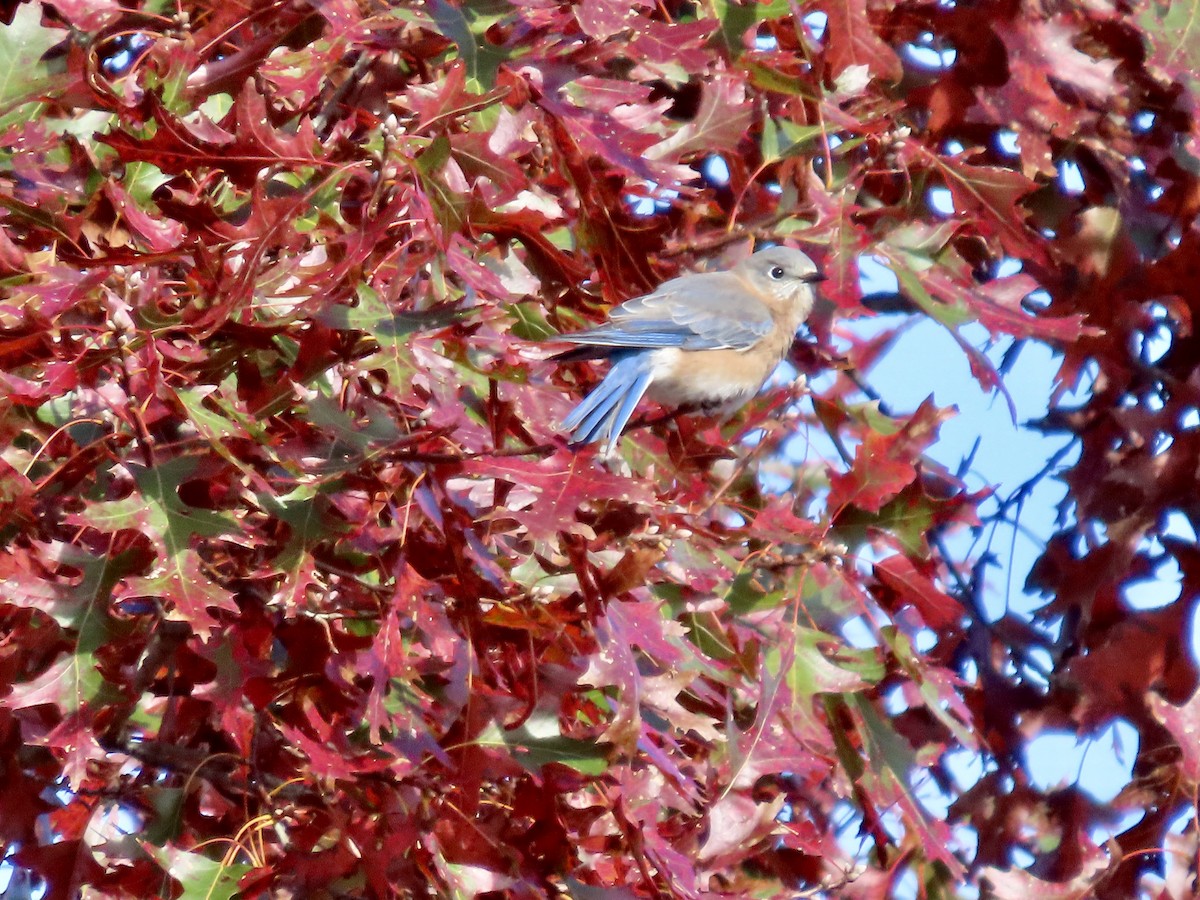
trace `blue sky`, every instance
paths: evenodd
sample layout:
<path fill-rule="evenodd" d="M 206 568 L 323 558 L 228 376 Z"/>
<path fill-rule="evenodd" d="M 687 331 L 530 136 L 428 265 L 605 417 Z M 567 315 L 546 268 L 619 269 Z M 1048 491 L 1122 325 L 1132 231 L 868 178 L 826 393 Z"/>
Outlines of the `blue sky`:
<path fill-rule="evenodd" d="M 971 376 L 965 356 L 945 329 L 923 316 L 904 327 L 893 346 L 864 377 L 895 414 L 910 413 L 930 395 L 939 407 L 954 406 L 958 413 L 944 425 L 928 455 L 954 471 L 975 450 L 967 481 L 971 489 L 992 486 L 996 497 L 1009 497 L 1069 443 L 1065 436 L 1047 437 L 1024 423 L 1043 417 L 1056 382 L 1060 357 L 1044 344 L 1026 340 L 1003 379 L 1018 411 L 1015 422 L 1003 398 L 981 389 Z M 1112 800 L 1129 781 L 1138 745 L 1136 729 L 1118 718 L 1089 736 L 1049 728 L 1029 741 L 1024 762 L 1032 784 L 1043 791 L 1075 783 L 1101 803 Z M 997 564 L 989 572 L 984 604 L 988 619 L 995 620 L 1009 611 L 1026 618 L 1045 603 L 1045 598 L 1024 592 L 1025 579 L 1049 537 L 1059 530 L 1059 507 L 1066 493 L 1062 483 L 1051 477 L 1037 482 L 1022 507 L 1018 527 L 998 527 L 990 545 Z M 1158 578 L 1131 588 L 1124 597 L 1134 607 L 1149 608 L 1174 601 L 1179 595 L 1179 570 L 1170 564 L 1159 569 Z M 962 333 L 997 364 L 1012 344 L 1011 337 L 993 341 L 985 330 L 975 325 Z M 895 290 L 894 276 L 869 260 L 862 266 L 864 293 Z M 909 317 L 892 315 L 857 320 L 844 326 L 858 335 L 876 334 L 906 322 Z M 983 774 L 982 760 L 965 752 L 952 765 L 960 787 L 967 788 Z M 952 553 L 976 557 L 983 548 L 962 534 L 950 543 Z M 1131 810 L 1109 828 L 1092 835 L 1098 841 L 1131 825 L 1141 814 Z M 917 789 L 931 811 L 945 806 L 936 789 Z M 1086 399 L 1090 385 L 1085 381 L 1066 396 L 1071 405 Z M 1078 459 L 1073 447 L 1062 459 L 1057 471 L 1062 471 Z M 1171 526 L 1195 540 L 1183 517 Z M 985 503 L 981 513 L 995 512 L 995 500 Z M 1070 523 L 1071 508 L 1064 509 Z"/>

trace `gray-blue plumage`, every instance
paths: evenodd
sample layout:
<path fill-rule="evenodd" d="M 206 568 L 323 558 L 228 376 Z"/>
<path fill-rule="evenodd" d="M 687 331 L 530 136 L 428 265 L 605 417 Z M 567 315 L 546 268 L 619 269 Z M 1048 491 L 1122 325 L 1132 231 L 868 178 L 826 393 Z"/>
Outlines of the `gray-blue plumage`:
<path fill-rule="evenodd" d="M 773 324 L 770 309 L 751 298 L 747 301 L 745 286 L 732 273 L 722 272 L 703 276 L 689 275 L 666 282 L 650 294 L 630 300 L 612 310 L 608 322 L 592 329 L 560 336 L 560 340 L 583 345 L 646 348 L 675 347 L 687 350 L 722 349 L 746 349 L 768 334 Z M 704 277 L 704 293 L 699 293 L 693 288 L 696 277 Z"/>
<path fill-rule="evenodd" d="M 732 410 L 753 396 L 790 347 L 796 329 L 811 310 L 814 297 L 811 285 L 823 278 L 807 255 L 795 249 L 775 247 L 757 252 L 728 271 L 680 276 L 665 283 L 649 294 L 629 300 L 612 310 L 607 323 L 556 338 L 578 346 L 555 357 L 559 362 L 606 357 L 613 363 L 606 377 L 561 423 L 571 434 L 572 444 L 603 439 L 606 453 L 610 452 L 643 395 L 669 406 Z"/>

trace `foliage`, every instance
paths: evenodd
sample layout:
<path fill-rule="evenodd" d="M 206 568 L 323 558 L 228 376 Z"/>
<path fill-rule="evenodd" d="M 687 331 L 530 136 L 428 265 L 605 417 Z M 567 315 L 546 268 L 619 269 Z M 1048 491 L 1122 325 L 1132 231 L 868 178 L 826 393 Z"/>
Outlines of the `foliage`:
<path fill-rule="evenodd" d="M 3 3 L 0 93 L 0 384 L 3 618 L 0 829 L 15 877 L 46 886 L 47 896 L 649 896 L 892 896 L 906 877 L 933 898 L 978 885 L 995 897 L 1186 895 L 1196 874 L 1196 820 L 1167 832 L 1195 802 L 1196 662 L 1184 648 L 1200 577 L 1200 553 L 1167 522 L 1194 518 L 1200 398 L 1192 311 L 1200 252 L 1194 5 L 666 0 L 176 3 Z M 982 528 L 979 495 L 923 456 L 950 410 L 891 415 L 858 386 L 888 341 L 859 339 L 836 323 L 879 308 L 861 295 L 857 260 L 868 253 L 888 263 L 907 302 L 955 334 L 983 386 L 1003 390 L 1001 375 L 963 333 L 965 324 L 1059 348 L 1063 390 L 1090 377 L 1090 397 L 1075 409 L 1058 403 L 1040 427 L 1075 437 L 1061 526 L 1030 578 L 1048 600 L 1035 621 L 978 615 L 989 559 L 948 560 L 944 536 Z M 774 388 L 731 423 L 646 421 L 624 438 L 620 463 L 567 447 L 554 427 L 596 374 L 586 363 L 556 368 L 534 342 L 603 317 L 603 309 L 685 269 L 744 255 L 756 239 L 797 241 L 822 262 L 832 303 L 792 355 L 819 387 Z M 1070 785 L 1048 795 L 1030 787 L 1021 759 L 1028 736 L 1049 725 L 1086 733 L 1121 716 L 1139 730 L 1135 782 L 1109 805 Z M 1181 598 L 1157 611 L 1134 610 L 1121 592 L 1172 559 L 1184 574 Z M 845 457 L 799 461 L 792 436 L 801 428 L 827 432 Z M 957 783 L 950 762 L 965 749 L 987 761 L 977 784 Z M 1094 829 L 1133 809 L 1142 815 L 1101 846 Z M 945 818 L 918 795 L 931 784 L 950 800 Z M 1063 189 L 1065 162 L 1083 172 L 1083 191 Z M 853 619 L 872 640 L 851 646 L 842 630 Z M 929 205 L 930 192 L 949 192 L 953 215 Z M 994 278 L 1001 259 L 1020 260 L 1021 272 Z"/>

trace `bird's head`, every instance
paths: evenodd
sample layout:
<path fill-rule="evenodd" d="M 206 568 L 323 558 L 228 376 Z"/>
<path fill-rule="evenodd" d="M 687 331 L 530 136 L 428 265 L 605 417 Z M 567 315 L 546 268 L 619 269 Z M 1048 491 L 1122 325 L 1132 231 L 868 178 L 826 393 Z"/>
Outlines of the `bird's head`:
<path fill-rule="evenodd" d="M 757 252 L 741 262 L 736 268 L 741 276 L 749 282 L 755 290 L 780 301 L 798 304 L 803 307 L 802 316 L 810 311 L 814 298 L 813 285 L 827 278 L 819 271 L 815 263 L 803 252 L 788 247 L 774 246 Z"/>

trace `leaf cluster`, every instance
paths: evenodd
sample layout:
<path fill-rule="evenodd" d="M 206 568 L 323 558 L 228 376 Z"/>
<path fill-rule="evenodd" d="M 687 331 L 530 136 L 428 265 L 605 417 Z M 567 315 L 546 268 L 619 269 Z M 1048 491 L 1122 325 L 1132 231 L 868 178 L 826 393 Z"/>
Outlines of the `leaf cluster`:
<path fill-rule="evenodd" d="M 1170 894 L 1195 874 L 1195 820 L 1182 838 L 1166 830 L 1194 800 L 1194 659 L 1180 648 L 1194 611 L 1197 549 L 1170 524 L 1194 516 L 1197 349 L 1192 335 L 1199 161 L 1192 110 L 1195 47 L 1179 9 L 1001 3 L 547 2 L 103 3 L 2 4 L 0 103 L 0 536 L 0 730 L 3 839 L 14 876 L 51 896 L 799 896 L 951 895 L 970 884 L 1002 896 Z M 735 259 L 761 240 L 798 241 L 822 261 L 830 301 L 790 360 L 813 381 L 774 389 L 731 423 L 646 417 L 626 436 L 619 463 L 565 445 L 555 426 L 595 375 L 587 365 L 552 366 L 537 344 L 686 269 Z M 971 337 L 1050 342 L 1060 353 L 1063 391 L 1087 375 L 1091 395 L 1074 409 L 1058 396 L 1041 427 L 1074 440 L 1062 522 L 1029 580 L 1048 600 L 1036 619 L 981 617 L 990 555 L 951 560 L 945 540 L 1013 523 L 1023 497 L 990 498 L 926 455 L 949 411 L 928 402 L 909 415 L 887 411 L 862 386 L 894 334 L 862 339 L 839 323 L 896 306 L 932 318 L 956 338 L 982 386 L 1004 392 L 1002 371 Z M 1119 716 L 1139 730 L 1135 783 L 1105 805 L 1074 788 L 1039 794 L 1021 765 L 1028 737 L 1049 726 L 1086 734 Z M 1182 570 L 1183 594 L 1160 610 L 1134 610 L 1121 592 L 1171 560 Z M 869 254 L 897 275 L 896 296 L 863 297 L 858 262 Z M 1143 815 L 1102 848 L 1093 830 L 1133 807 Z M 972 786 L 955 779 L 964 752 L 985 771 Z M 1065 165 L 1082 171 L 1083 191 L 1063 189 Z"/>

